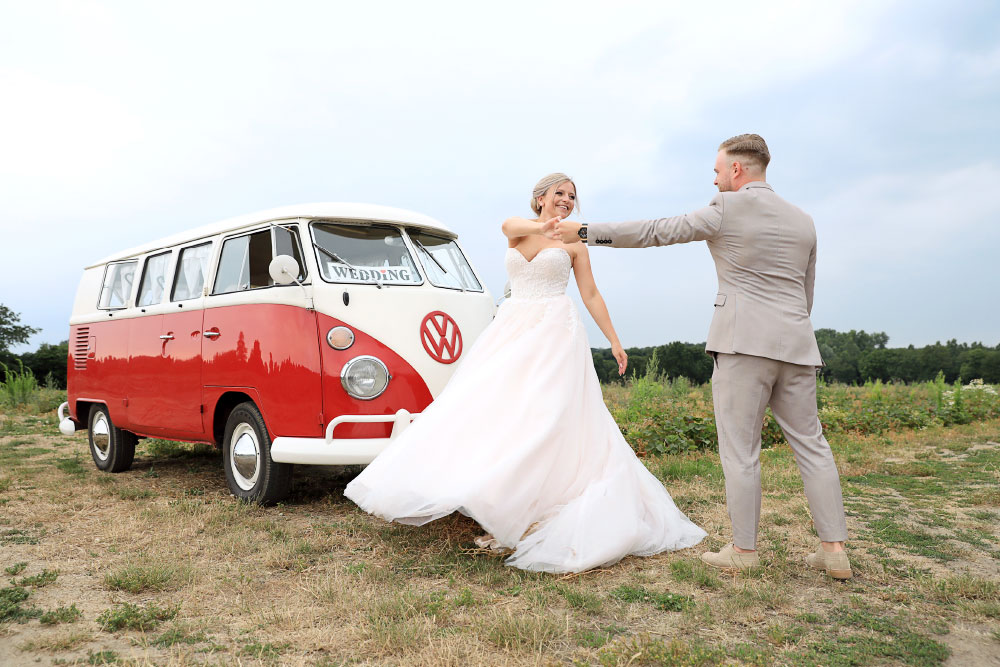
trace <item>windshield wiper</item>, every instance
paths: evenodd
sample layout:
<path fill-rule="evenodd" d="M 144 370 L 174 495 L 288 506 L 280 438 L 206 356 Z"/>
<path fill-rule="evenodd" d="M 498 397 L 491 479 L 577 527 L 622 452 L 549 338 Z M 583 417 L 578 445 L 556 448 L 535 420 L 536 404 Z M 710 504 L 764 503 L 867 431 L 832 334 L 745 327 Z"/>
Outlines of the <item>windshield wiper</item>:
<path fill-rule="evenodd" d="M 359 272 L 360 270 L 345 260 L 336 253 L 325 248 L 314 242 L 311 244 L 319 251 L 331 259 L 345 266 L 352 271 Z M 377 271 L 373 270 L 371 272 L 374 277 L 373 282 L 369 282 L 369 284 L 375 284 L 380 290 L 383 286 L 377 275 Z"/>
<path fill-rule="evenodd" d="M 443 266 L 423 244 L 418 240 L 412 236 L 410 237 L 414 244 L 426 254 L 446 275 L 448 272 Z"/>

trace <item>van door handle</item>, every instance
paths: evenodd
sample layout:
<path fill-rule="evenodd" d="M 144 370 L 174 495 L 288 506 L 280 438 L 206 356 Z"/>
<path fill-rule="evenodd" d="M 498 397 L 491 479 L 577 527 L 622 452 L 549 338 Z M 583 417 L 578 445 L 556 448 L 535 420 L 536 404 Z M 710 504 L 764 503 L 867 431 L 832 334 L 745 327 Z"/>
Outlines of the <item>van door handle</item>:
<path fill-rule="evenodd" d="M 204 333 L 203 331 L 203 336 L 210 338 L 214 338 L 217 337 L 221 335 L 221 333 L 217 331 L 205 331 Z"/>
<path fill-rule="evenodd" d="M 165 334 L 167 335 L 161 335 L 158 337 L 162 340 L 170 340 L 174 339 L 174 336 L 169 334 Z"/>

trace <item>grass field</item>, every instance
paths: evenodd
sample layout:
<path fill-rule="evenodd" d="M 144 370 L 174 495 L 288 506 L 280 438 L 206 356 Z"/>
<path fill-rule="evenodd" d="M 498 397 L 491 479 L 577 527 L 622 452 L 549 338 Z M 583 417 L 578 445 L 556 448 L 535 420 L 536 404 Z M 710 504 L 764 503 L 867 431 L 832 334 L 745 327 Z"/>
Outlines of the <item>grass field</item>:
<path fill-rule="evenodd" d="M 753 665 L 1000 664 L 1000 420 L 990 409 L 951 420 L 941 418 L 948 401 L 931 387 L 825 388 L 819 396 L 843 481 L 855 578 L 843 584 L 806 568 L 802 560 L 817 544 L 792 454 L 773 432 L 763 456 L 762 568 L 744 575 L 727 575 L 702 566 L 698 554 L 729 541 L 723 479 L 716 452 L 698 449 L 714 437 L 709 424 L 690 420 L 711 415 L 708 390 L 679 383 L 639 382 L 606 390 L 609 405 L 651 471 L 664 482 L 681 508 L 710 534 L 697 548 L 646 558 L 629 558 L 611 568 L 570 576 L 524 573 L 472 545 L 479 528 L 467 518 L 455 515 L 420 528 L 388 524 L 360 512 L 341 492 L 357 468 L 297 468 L 293 497 L 273 509 L 239 504 L 226 491 L 220 454 L 209 447 L 143 439 L 132 470 L 118 475 L 99 473 L 92 464 L 84 435 L 59 436 L 53 411 L 58 394 L 0 413 L 0 665 L 40 664 L 281 665 L 413 664 Z"/>

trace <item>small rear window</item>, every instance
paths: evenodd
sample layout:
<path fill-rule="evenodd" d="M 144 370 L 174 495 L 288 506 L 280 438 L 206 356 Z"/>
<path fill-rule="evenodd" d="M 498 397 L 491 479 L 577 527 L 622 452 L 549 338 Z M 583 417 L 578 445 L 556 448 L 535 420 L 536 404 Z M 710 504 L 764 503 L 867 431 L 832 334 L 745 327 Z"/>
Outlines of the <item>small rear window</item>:
<path fill-rule="evenodd" d="M 191 246 L 181 250 L 175 275 L 172 296 L 172 301 L 182 301 L 201 297 L 208 271 L 211 249 L 211 242 L 195 246 Z"/>
<path fill-rule="evenodd" d="M 117 309 L 126 308 L 131 294 L 137 261 L 133 261 L 113 263 L 107 265 L 98 308 L 103 309 Z"/>
<path fill-rule="evenodd" d="M 137 301 L 137 306 L 142 307 L 161 303 L 166 292 L 166 285 L 170 264 L 171 253 L 169 251 L 147 258 Z"/>

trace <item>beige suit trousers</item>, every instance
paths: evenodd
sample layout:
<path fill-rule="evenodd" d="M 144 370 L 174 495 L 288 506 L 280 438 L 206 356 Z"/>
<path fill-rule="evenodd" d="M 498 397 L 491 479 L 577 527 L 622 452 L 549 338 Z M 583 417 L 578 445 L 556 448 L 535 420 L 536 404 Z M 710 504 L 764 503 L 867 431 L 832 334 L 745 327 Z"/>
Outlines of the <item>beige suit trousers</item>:
<path fill-rule="evenodd" d="M 815 367 L 795 364 L 757 356 L 719 353 L 712 379 L 712 386 L 720 455 L 726 482 L 727 503 L 732 525 L 734 545 L 746 549 L 755 549 L 761 505 L 760 458 L 762 424 L 766 407 L 770 407 L 792 450 L 800 472 L 815 526 L 821 541 L 846 541 L 847 533 L 839 476 L 830 447 L 823 435 L 817 412 Z"/>

